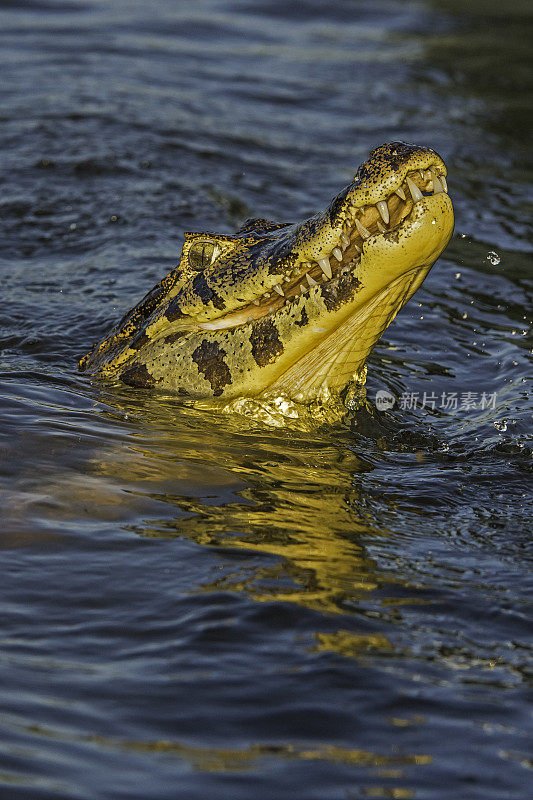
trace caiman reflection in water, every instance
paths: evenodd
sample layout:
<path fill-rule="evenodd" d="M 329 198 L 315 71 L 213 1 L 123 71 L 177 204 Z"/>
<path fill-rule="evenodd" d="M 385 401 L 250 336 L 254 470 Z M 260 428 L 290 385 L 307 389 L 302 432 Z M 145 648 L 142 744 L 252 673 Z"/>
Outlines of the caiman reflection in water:
<path fill-rule="evenodd" d="M 281 601 L 332 614 L 345 614 L 344 601 L 354 601 L 375 589 L 378 583 L 374 565 L 358 542 L 359 534 L 383 535 L 364 514 L 364 499 L 354 483 L 359 474 L 370 471 L 373 466 L 350 450 L 351 435 L 341 428 L 336 428 L 336 441 L 332 443 L 330 429 L 309 436 L 294 430 L 289 439 L 284 432 L 250 423 L 250 430 L 243 430 L 241 423 L 226 416 L 224 427 L 214 415 L 157 398 L 129 399 L 124 391 L 121 401 L 129 419 L 140 416 L 151 432 L 150 439 L 136 443 L 133 453 L 126 448 L 94 466 L 95 473 L 135 486 L 135 494 L 162 500 L 178 509 L 174 518 L 156 519 L 133 529 L 143 537 L 185 537 L 201 545 L 268 556 L 267 562 L 245 558 L 236 571 L 203 588 L 243 592 L 258 601 Z M 109 503 L 101 496 L 99 506 L 104 509 Z"/>

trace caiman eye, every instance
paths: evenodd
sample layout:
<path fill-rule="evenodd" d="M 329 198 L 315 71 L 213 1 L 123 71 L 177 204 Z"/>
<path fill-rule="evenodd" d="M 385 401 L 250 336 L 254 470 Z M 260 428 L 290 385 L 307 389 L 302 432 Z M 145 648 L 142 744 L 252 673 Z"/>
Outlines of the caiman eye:
<path fill-rule="evenodd" d="M 191 267 L 196 270 L 201 270 L 210 265 L 213 261 L 215 257 L 215 247 L 213 243 L 206 241 L 200 241 L 192 244 L 188 253 L 188 259 Z"/>

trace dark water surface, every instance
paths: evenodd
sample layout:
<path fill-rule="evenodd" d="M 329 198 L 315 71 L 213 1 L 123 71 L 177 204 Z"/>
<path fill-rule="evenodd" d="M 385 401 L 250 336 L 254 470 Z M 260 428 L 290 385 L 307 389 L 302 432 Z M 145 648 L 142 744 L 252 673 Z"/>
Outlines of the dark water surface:
<path fill-rule="evenodd" d="M 525 2 L 271 1 L 4 0 L 0 5 L 0 231 L 0 433 L 1 501 L 0 798 L 130 800 L 426 798 L 523 799 L 531 796 L 531 721 L 529 716 L 531 479 L 531 231 L 531 5 Z M 370 148 L 393 138 L 431 145 L 446 159 L 458 226 L 449 248 L 370 358 L 368 388 L 370 405 L 349 423 L 311 433 L 275 428 L 184 407 L 174 400 L 92 384 L 76 372 L 76 359 L 176 261 L 184 230 L 231 231 L 249 215 L 293 221 L 318 210 L 347 183 Z M 395 409 L 379 413 L 372 402 L 379 388 L 397 396 Z"/>

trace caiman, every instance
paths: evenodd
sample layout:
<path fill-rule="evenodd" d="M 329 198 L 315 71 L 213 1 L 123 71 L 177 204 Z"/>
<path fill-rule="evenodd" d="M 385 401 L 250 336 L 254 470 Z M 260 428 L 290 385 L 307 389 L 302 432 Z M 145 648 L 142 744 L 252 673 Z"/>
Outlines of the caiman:
<path fill-rule="evenodd" d="M 367 356 L 395 316 L 420 285 L 450 239 L 454 223 L 452 204 L 447 192 L 446 167 L 437 153 L 430 149 L 398 142 L 378 146 L 358 169 L 354 181 L 341 191 L 325 210 L 300 223 L 279 223 L 259 218 L 248 219 L 235 234 L 186 233 L 179 264 L 121 319 L 113 331 L 79 361 L 79 370 L 121 381 L 132 387 L 154 389 L 186 397 L 234 401 L 238 398 L 283 398 L 294 404 L 322 404 L 342 400 L 350 405 L 365 382 Z"/>

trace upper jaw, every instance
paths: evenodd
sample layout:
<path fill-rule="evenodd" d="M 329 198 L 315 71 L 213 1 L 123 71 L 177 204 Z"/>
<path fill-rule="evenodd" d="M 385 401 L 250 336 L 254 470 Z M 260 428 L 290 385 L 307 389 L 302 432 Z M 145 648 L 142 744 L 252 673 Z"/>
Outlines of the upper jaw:
<path fill-rule="evenodd" d="M 199 329 L 212 330 L 250 323 L 276 311 L 325 284 L 334 288 L 340 276 L 350 273 L 357 275 L 361 257 L 371 240 L 378 238 L 390 244 L 397 240 L 403 223 L 426 195 L 447 194 L 446 168 L 439 156 L 432 151 L 418 149 L 417 154 L 392 174 L 388 171 L 380 181 L 370 177 L 368 162 L 359 169 L 356 181 L 337 197 L 324 212 L 296 227 L 294 248 L 298 253 L 298 259 L 269 286 L 268 290 L 248 304 L 216 319 L 199 323 Z"/>

